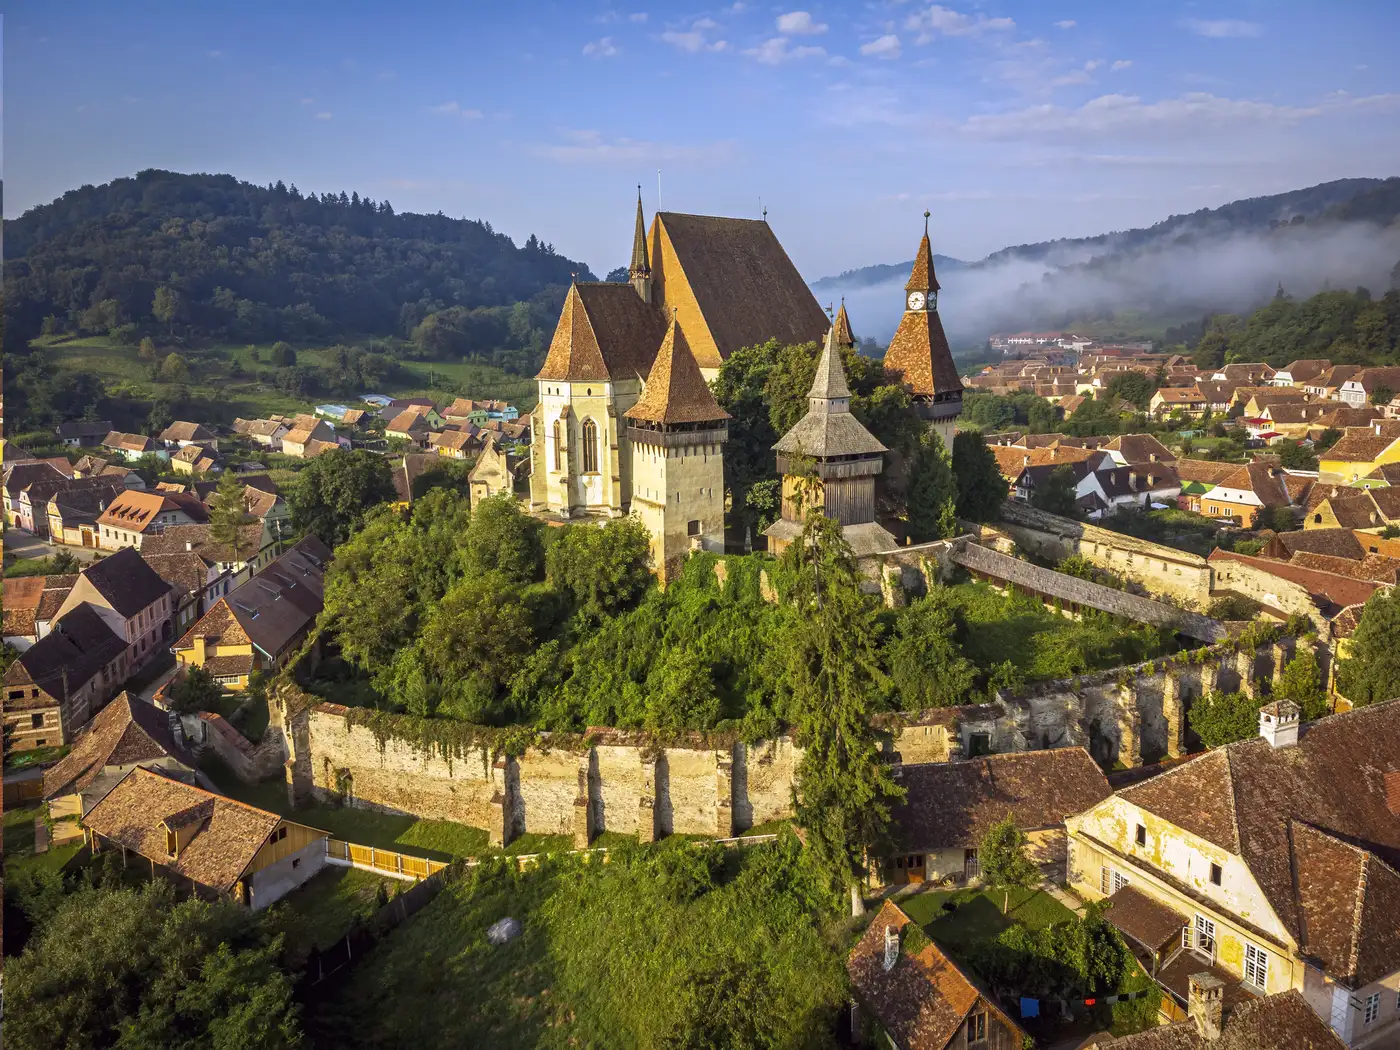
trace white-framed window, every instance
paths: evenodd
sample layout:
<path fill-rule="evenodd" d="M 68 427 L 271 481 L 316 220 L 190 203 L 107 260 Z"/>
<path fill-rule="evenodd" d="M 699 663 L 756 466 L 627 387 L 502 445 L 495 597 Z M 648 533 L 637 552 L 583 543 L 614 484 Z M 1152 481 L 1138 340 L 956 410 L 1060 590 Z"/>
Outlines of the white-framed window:
<path fill-rule="evenodd" d="M 1268 973 L 1269 957 L 1267 952 L 1251 943 L 1246 942 L 1245 949 L 1244 980 L 1262 991 L 1266 990 Z"/>
<path fill-rule="evenodd" d="M 1109 895 L 1128 885 L 1130 880 L 1120 872 L 1105 865 L 1101 869 L 1101 893 Z"/>
<path fill-rule="evenodd" d="M 1364 1015 L 1364 1024 L 1369 1025 L 1374 1023 L 1379 1018 L 1380 997 L 1380 993 L 1374 993 L 1367 998 L 1365 1002 Z"/>
<path fill-rule="evenodd" d="M 1195 949 L 1213 959 L 1215 954 L 1216 938 L 1216 925 L 1214 921 L 1198 913 L 1195 917 L 1195 930 L 1194 945 Z"/>

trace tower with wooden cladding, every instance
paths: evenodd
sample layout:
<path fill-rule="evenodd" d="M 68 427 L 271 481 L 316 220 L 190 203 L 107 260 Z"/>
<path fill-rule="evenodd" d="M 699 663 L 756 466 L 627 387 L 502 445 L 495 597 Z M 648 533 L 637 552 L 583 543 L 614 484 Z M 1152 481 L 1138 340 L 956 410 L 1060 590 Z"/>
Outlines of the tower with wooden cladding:
<path fill-rule="evenodd" d="M 626 437 L 632 452 L 632 512 L 640 517 L 651 533 L 653 566 L 663 582 L 675 577 L 691 550 L 724 551 L 724 478 L 722 454 L 729 415 L 720 407 L 703 376 L 680 325 L 673 316 L 640 399 L 625 413 Z"/>
<path fill-rule="evenodd" d="M 905 311 L 884 356 L 884 368 L 891 381 L 900 383 L 912 396 L 916 413 L 938 432 L 945 446 L 951 449 L 956 419 L 962 408 L 963 389 L 938 312 L 939 283 L 936 276 L 928 229 L 929 214 L 926 210 L 924 231 L 906 288 Z"/>

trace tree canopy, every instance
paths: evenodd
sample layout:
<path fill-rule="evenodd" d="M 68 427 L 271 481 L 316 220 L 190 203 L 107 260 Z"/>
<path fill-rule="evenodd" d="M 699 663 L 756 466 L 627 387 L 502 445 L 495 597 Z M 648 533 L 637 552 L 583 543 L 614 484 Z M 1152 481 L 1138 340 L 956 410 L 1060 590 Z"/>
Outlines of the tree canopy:
<path fill-rule="evenodd" d="M 1400 645 L 1395 644 L 1400 635 L 1400 589 L 1379 590 L 1367 601 L 1359 624 L 1352 636 L 1347 656 L 1340 664 L 1338 672 L 1338 691 L 1356 706 L 1363 706 L 1388 700 L 1400 695 Z"/>
<path fill-rule="evenodd" d="M 315 457 L 299 475 L 288 496 L 293 525 L 297 532 L 313 532 L 331 547 L 344 542 L 374 506 L 396 499 L 389 466 L 384 457 L 363 449 L 350 450 L 338 448 L 326 451 Z"/>

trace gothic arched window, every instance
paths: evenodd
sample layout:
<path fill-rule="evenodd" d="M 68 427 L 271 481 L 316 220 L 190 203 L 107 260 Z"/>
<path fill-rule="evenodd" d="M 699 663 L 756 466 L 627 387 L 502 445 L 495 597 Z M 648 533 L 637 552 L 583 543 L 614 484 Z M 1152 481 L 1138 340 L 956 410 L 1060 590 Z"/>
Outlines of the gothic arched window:
<path fill-rule="evenodd" d="M 583 425 L 583 473 L 589 473 L 598 472 L 598 437 L 597 426 L 594 420 L 588 418 Z"/>
<path fill-rule="evenodd" d="M 562 430 L 560 421 L 557 418 L 553 423 L 553 440 L 554 470 L 559 471 L 563 469 L 562 464 Z"/>

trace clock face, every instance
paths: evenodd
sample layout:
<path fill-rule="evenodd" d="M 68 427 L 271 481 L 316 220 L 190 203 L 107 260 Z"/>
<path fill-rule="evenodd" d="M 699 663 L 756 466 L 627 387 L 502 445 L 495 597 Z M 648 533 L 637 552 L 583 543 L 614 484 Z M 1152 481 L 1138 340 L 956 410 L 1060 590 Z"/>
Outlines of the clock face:
<path fill-rule="evenodd" d="M 925 296 L 923 292 L 917 291 L 909 293 L 907 301 L 909 309 L 915 311 L 922 310 L 925 304 Z"/>

